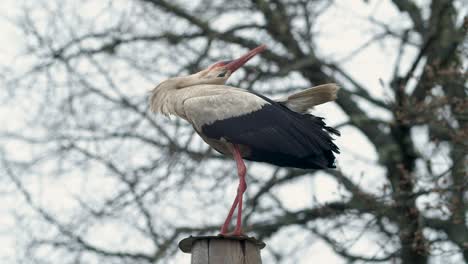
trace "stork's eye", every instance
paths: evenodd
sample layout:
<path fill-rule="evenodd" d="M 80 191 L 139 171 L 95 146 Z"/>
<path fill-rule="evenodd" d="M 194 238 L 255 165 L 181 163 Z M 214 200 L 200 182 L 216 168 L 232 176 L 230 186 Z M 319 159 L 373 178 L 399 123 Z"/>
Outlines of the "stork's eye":
<path fill-rule="evenodd" d="M 225 76 L 227 73 L 227 71 L 225 71 L 221 72 L 221 73 L 216 76 L 218 77 L 225 77 Z"/>

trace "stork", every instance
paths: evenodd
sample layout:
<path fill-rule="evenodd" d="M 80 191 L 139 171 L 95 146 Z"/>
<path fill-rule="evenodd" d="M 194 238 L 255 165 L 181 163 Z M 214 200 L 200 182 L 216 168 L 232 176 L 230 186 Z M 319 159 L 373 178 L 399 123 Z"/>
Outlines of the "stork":
<path fill-rule="evenodd" d="M 279 166 L 307 169 L 320 169 L 335 168 L 335 153 L 339 153 L 339 149 L 332 141 L 331 134 L 339 135 L 338 131 L 326 125 L 321 117 L 317 117 L 307 112 L 314 106 L 335 100 L 338 88 L 336 84 L 331 83 L 310 88 L 277 100 L 273 100 L 262 95 L 242 89 L 224 85 L 230 76 L 249 60 L 266 49 L 266 45 L 261 45 L 235 60 L 218 62 L 200 72 L 186 76 L 171 78 L 164 81 L 151 91 L 150 106 L 152 111 L 166 115 L 176 115 L 188 121 L 205 142 L 222 154 L 233 157 L 236 162 L 239 179 L 237 194 L 221 229 L 221 235 L 242 236 L 242 211 L 243 195 L 247 187 L 245 179 L 246 169 L 243 159 L 253 161 L 264 162 Z M 237 211 L 236 227 L 232 233 L 228 233 L 228 228 L 236 207 Z"/>

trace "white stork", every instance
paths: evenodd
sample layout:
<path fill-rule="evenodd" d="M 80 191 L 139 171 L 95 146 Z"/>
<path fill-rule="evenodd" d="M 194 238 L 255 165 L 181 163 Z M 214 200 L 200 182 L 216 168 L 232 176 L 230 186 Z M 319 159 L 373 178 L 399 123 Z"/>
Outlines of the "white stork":
<path fill-rule="evenodd" d="M 246 169 L 243 159 L 268 163 L 280 166 L 308 169 L 323 169 L 335 167 L 335 158 L 334 153 L 339 153 L 338 147 L 332 142 L 331 134 L 339 135 L 338 131 L 325 125 L 322 118 L 306 113 L 312 107 L 335 99 L 338 88 L 337 84 L 326 84 L 304 90 L 278 100 L 273 100 L 261 95 L 241 89 L 224 85 L 230 75 L 257 54 L 265 50 L 267 46 L 261 45 L 235 60 L 218 62 L 204 70 L 188 76 L 171 78 L 162 82 L 152 90 L 150 101 L 151 110 L 166 115 L 176 115 L 188 121 L 205 142 L 222 154 L 232 156 L 237 164 L 239 183 L 236 197 L 221 230 L 221 235 L 227 235 L 229 226 L 235 209 L 238 208 L 236 227 L 232 235 L 237 236 L 242 235 L 242 204 L 243 194 L 247 186 L 245 180 Z"/>

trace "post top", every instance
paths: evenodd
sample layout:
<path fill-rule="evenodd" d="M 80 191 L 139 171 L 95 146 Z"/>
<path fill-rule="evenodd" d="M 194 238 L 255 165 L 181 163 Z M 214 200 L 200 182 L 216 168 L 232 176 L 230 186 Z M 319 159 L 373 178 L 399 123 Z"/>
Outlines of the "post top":
<path fill-rule="evenodd" d="M 191 253 L 192 248 L 194 244 L 197 240 L 229 240 L 248 241 L 252 243 L 260 249 L 262 249 L 267 245 L 262 241 L 260 241 L 253 237 L 243 236 L 228 236 L 219 235 L 215 236 L 192 236 L 185 238 L 180 241 L 178 245 L 181 250 L 185 253 Z"/>

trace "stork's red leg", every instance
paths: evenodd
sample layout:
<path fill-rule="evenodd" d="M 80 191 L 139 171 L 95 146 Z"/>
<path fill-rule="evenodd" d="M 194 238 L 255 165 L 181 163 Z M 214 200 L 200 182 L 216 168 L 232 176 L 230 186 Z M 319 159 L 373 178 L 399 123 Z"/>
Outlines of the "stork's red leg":
<path fill-rule="evenodd" d="M 238 202 L 239 194 L 237 194 L 235 199 L 233 203 L 226 219 L 221 229 L 221 234 L 223 235 L 227 235 L 228 231 L 228 228 L 229 224 L 231 221 L 234 211 L 237 206 Z"/>
<path fill-rule="evenodd" d="M 239 184 L 237 196 L 238 200 L 238 211 L 237 218 L 236 227 L 233 233 L 233 235 L 238 236 L 242 235 L 242 211 L 243 195 L 247 187 L 245 179 L 246 169 L 246 167 L 241 156 L 239 148 L 237 145 L 233 145 L 233 155 L 236 161 L 237 165 L 239 180 Z"/>
<path fill-rule="evenodd" d="M 235 208 L 238 207 L 238 211 L 237 218 L 236 227 L 232 235 L 241 235 L 242 233 L 241 226 L 242 228 L 242 202 L 243 194 L 247 188 L 245 180 L 246 168 L 241 156 L 239 148 L 237 145 L 233 144 L 232 153 L 236 162 L 238 171 L 239 180 L 239 184 L 236 197 L 233 203 L 226 219 L 221 229 L 221 234 L 226 235 L 228 231 L 228 227 L 233 215 Z"/>

